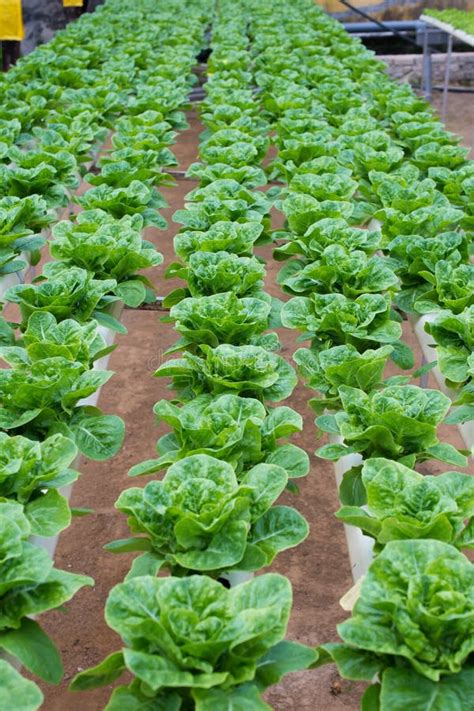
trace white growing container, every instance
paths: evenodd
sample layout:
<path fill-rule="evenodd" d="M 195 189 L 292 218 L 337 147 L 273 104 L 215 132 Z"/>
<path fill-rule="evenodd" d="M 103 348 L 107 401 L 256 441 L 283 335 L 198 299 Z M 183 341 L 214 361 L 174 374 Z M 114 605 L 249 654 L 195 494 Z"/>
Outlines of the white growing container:
<path fill-rule="evenodd" d="M 31 267 L 29 263 L 29 253 L 22 252 L 18 256 L 18 258 L 26 262 L 27 266 L 23 269 L 17 272 L 0 276 L 0 301 L 4 301 L 4 295 L 9 288 L 25 282 L 25 278 Z"/>
<path fill-rule="evenodd" d="M 9 288 L 16 285 L 24 282 L 24 270 L 10 274 L 5 275 L 2 277 L 0 277 L 0 300 L 3 300 L 4 295 Z"/>
<path fill-rule="evenodd" d="M 374 557 L 373 552 L 373 548 L 374 542 L 372 538 L 367 536 L 357 527 L 344 524 L 345 532 L 352 575 L 355 583 L 365 575 Z M 362 456 L 356 452 L 343 457 L 338 461 L 334 463 L 335 474 L 338 487 L 340 486 L 344 474 L 350 469 L 355 466 L 359 466 L 362 462 Z M 330 443 L 335 444 L 342 444 L 343 442 L 341 435 L 329 434 Z"/>
<path fill-rule="evenodd" d="M 431 313 L 421 316 L 408 315 L 415 335 L 420 345 L 424 358 L 427 363 L 433 362 L 437 359 L 436 350 L 433 344 L 433 338 L 425 330 L 425 324 L 433 322 L 436 319 L 437 313 Z M 456 425 L 467 449 L 471 450 L 474 445 L 474 421 Z M 455 390 L 446 386 L 445 379 L 438 366 L 435 366 L 431 371 L 436 379 L 439 389 L 446 395 L 452 399 L 455 399 L 457 394 Z"/>
<path fill-rule="evenodd" d="M 377 219 L 373 218 L 372 217 L 368 224 L 368 229 L 371 230 L 381 230 L 382 226 L 382 222 Z"/>
<path fill-rule="evenodd" d="M 230 588 L 233 588 L 240 584 L 241 584 L 250 580 L 255 576 L 255 573 L 246 571 L 237 571 L 233 572 L 224 573 L 218 577 L 220 578 L 218 579 L 228 581 Z"/>
<path fill-rule="evenodd" d="M 34 536 L 30 536 L 30 542 L 43 548 L 47 551 L 51 558 L 53 558 L 58 542 L 60 533 L 55 536 L 50 537 Z M 99 325 L 97 330 L 102 336 L 108 346 L 112 345 L 114 341 L 116 333 L 110 329 Z M 78 402 L 81 405 L 96 406 L 100 397 L 101 387 L 94 394 Z M 107 354 L 102 358 L 94 362 L 94 369 L 101 370 L 107 369 L 107 367 L 111 354 Z M 72 483 L 58 490 L 68 501 L 72 493 L 73 483 Z M 112 315 L 118 319 L 122 313 L 123 307 L 123 302 L 117 302 L 112 309 Z M 72 469 L 80 469 L 82 455 L 79 454 L 72 464 Z"/>

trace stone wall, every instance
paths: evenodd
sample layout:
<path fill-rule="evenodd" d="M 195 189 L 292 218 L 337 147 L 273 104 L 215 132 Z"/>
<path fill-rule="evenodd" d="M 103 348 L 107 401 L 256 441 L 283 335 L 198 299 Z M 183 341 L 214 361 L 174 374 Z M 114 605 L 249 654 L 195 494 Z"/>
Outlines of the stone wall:
<path fill-rule="evenodd" d="M 22 0 L 23 17 L 25 29 L 25 38 L 21 45 L 21 50 L 22 54 L 27 54 L 33 50 L 37 45 L 49 41 L 55 34 L 60 29 L 64 28 L 69 20 L 74 19 L 76 8 L 64 8 L 61 0 Z M 89 0 L 87 7 L 89 11 L 93 11 L 103 0 Z"/>
<path fill-rule="evenodd" d="M 67 22 L 66 12 L 62 4 L 62 0 L 22 0 L 23 18 L 25 30 L 25 38 L 21 44 L 21 50 L 22 54 L 26 54 L 30 52 L 39 44 L 45 43 L 51 39 L 57 31 L 65 26 Z"/>
<path fill-rule="evenodd" d="M 382 56 L 378 55 L 378 58 L 388 63 L 389 73 L 392 77 L 401 80 L 406 81 L 415 86 L 421 85 L 422 65 L 422 55 L 390 55 Z M 451 68 L 450 83 L 454 85 L 469 86 L 474 85 L 474 52 L 468 52 L 462 53 L 453 52 L 451 59 Z M 433 74 L 433 84 L 436 85 L 442 84 L 444 80 L 445 64 L 446 55 L 442 54 L 433 54 L 432 58 Z"/>

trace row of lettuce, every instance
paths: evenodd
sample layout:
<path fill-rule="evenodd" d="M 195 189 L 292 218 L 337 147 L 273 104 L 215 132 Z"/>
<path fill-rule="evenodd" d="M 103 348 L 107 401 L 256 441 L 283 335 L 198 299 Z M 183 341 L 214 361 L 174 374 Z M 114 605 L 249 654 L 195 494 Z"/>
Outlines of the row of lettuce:
<path fill-rule="evenodd" d="M 269 241 L 271 199 L 257 188 L 267 182 L 261 166 L 269 145 L 268 124 L 259 117 L 260 106 L 254 95 L 244 3 L 219 2 L 213 22 L 206 97 L 200 108 L 205 128 L 200 146 L 201 163 L 192 165 L 188 174 L 199 179 L 199 187 L 187 194 L 184 208 L 173 216 L 182 227 L 173 240 L 178 261 L 168 266 L 167 276 L 185 280 L 185 286 L 174 289 L 164 301 L 179 338 L 167 353 L 180 353 L 160 366 L 155 376 L 171 378 L 172 400 L 159 400 L 153 411 L 171 430 L 157 442 L 159 458 L 134 465 L 130 476 L 149 475 L 166 469 L 165 477 L 122 491 L 115 508 L 126 515 L 132 537 L 112 542 L 107 548 L 116 553 L 137 551 L 126 580 L 112 589 L 105 608 L 106 623 L 123 639 L 123 646 L 94 668 L 81 672 L 71 684 L 75 691 L 108 684 L 129 671 L 134 680 L 114 689 L 106 710 L 141 708 L 148 703 L 162 709 L 270 709 L 260 694 L 289 672 L 308 667 L 318 657 L 314 649 L 284 639 L 292 602 L 291 583 L 283 576 L 269 573 L 253 578 L 251 574 L 270 565 L 278 553 L 300 543 L 308 534 L 308 523 L 294 508 L 274 503 L 291 482 L 309 472 L 308 454 L 286 439 L 302 429 L 302 418 L 291 408 L 275 404 L 290 396 L 298 380 L 295 371 L 277 352 L 280 345 L 277 333 L 267 330 L 279 324 L 280 303 L 264 291 L 265 264 L 253 254 L 254 247 Z M 168 571 L 169 577 L 157 577 L 158 571 Z"/>
<path fill-rule="evenodd" d="M 173 241 L 178 261 L 168 268 L 168 276 L 186 280 L 165 301 L 179 338 L 169 353 L 182 352 L 155 373 L 172 379 L 173 399 L 157 402 L 155 414 L 172 429 L 158 441 L 158 458 L 133 466 L 131 476 L 150 475 L 168 467 L 164 479 L 122 492 L 115 506 L 127 516 L 132 537 L 109 544 L 111 552 L 139 552 L 125 581 L 112 589 L 106 607 L 106 621 L 123 638 L 124 648 L 75 678 L 71 688 L 79 690 L 111 683 L 128 670 L 134 681 L 114 691 L 106 709 L 141 707 L 150 699 L 162 708 L 268 708 L 260 694 L 289 671 L 335 661 L 344 677 L 371 682 L 362 700 L 363 709 L 401 709 L 409 702 L 419 708 L 468 709 L 472 678 L 472 566 L 459 550 L 472 547 L 473 480 L 461 472 L 424 477 L 413 468 L 430 458 L 465 467 L 466 454 L 439 440 L 438 430 L 452 403 L 443 393 L 409 385 L 410 375 L 382 379 L 388 358 L 407 370 L 414 364 L 411 351 L 402 341 L 402 313 L 452 309 L 451 317 L 469 317 L 472 296 L 469 291 L 469 170 L 465 152 L 410 90 L 391 84 L 373 58 L 309 3 L 220 3 L 214 23 L 202 122 L 201 163 L 190 167 L 189 175 L 201 181 L 173 220 L 184 226 Z M 375 539 L 375 557 L 350 620 L 337 627 L 343 642 L 312 649 L 283 640 L 291 602 L 290 583 L 270 573 L 226 590 L 223 584 L 237 572 L 261 570 L 281 551 L 302 541 L 308 530 L 303 518 L 292 508 L 275 505 L 276 498 L 309 470 L 306 454 L 291 444 L 277 441 L 301 429 L 301 418 L 289 408 L 270 404 L 289 397 L 296 382 L 292 368 L 278 354 L 278 336 L 267 330 L 281 324 L 300 331 L 311 347 L 298 350 L 294 361 L 319 396 L 313 400 L 318 426 L 343 440 L 320 449 L 318 454 L 336 460 L 351 452 L 363 455 L 363 465 L 348 471 L 341 489 L 341 517 Z M 280 285 L 294 297 L 283 305 L 263 291 L 264 266 L 253 250 L 272 237 L 286 242 L 275 250 L 279 259 L 290 259 L 279 276 Z M 286 228 L 271 236 L 269 216 L 272 203 L 285 212 Z M 278 156 L 262 171 L 270 129 L 274 129 Z M 461 191 L 439 190 L 441 177 L 461 186 Z M 268 181 L 265 174 L 289 187 L 258 190 Z M 381 229 L 361 229 L 373 219 L 381 221 Z M 469 374 L 459 385 L 469 395 Z M 171 577 L 156 578 L 165 569 Z"/>
<path fill-rule="evenodd" d="M 470 35 L 474 38 L 474 12 L 471 10 L 464 10 L 456 8 L 448 8 L 446 9 L 429 9 L 423 10 L 423 14 L 450 26 L 456 30 L 460 30 Z"/>
<path fill-rule="evenodd" d="M 467 454 L 438 439 L 439 425 L 473 420 L 472 350 L 474 317 L 471 251 L 473 165 L 456 137 L 445 130 L 429 107 L 405 85 L 394 84 L 387 76 L 382 65 L 340 26 L 304 0 L 296 2 L 248 3 L 256 81 L 264 116 L 272 122 L 278 154 L 269 167 L 269 175 L 285 184 L 275 203 L 286 217 L 286 228 L 275 235 L 284 242 L 275 249 L 275 258 L 286 261 L 277 280 L 291 297 L 282 308 L 282 325 L 298 330 L 311 347 L 297 350 L 294 357 L 303 377 L 318 394 L 310 402 L 317 414 L 316 425 L 338 441 L 318 449 L 319 456 L 338 461 L 349 454 L 362 455 L 362 465 L 347 470 L 340 491 L 342 506 L 337 516 L 374 539 L 376 557 L 365 578 L 351 618 L 337 627 L 343 642 L 320 646 L 317 665 L 334 661 L 345 678 L 370 682 L 362 700 L 362 709 L 440 708 L 461 711 L 470 708 L 474 676 L 472 663 L 474 608 L 472 596 L 473 566 L 460 550 L 473 548 L 474 479 L 456 471 L 425 477 L 414 468 L 432 458 L 464 468 Z M 410 384 L 411 376 L 399 375 L 383 380 L 384 369 L 389 358 L 406 370 L 413 366 L 413 356 L 402 340 L 402 317 L 436 313 L 428 327 L 436 343 L 439 365 L 450 386 L 456 389 L 454 411 L 446 394 Z"/>
<path fill-rule="evenodd" d="M 77 478 L 77 454 L 103 461 L 117 453 L 124 439 L 124 421 L 86 403 L 113 374 L 99 366 L 112 350 L 110 330 L 126 333 L 118 318 L 124 304 L 131 308 L 155 299 L 152 283 L 138 271 L 161 264 L 163 258 L 143 236 L 144 228 L 167 226 L 158 211 L 167 204 L 154 187 L 171 182 L 163 169 L 177 162 L 169 147 L 175 141 L 176 131 L 188 127 L 182 109 L 195 78 L 191 72 L 203 43 L 210 12 L 208 2 L 181 3 L 170 11 L 165 4 L 143 0 L 131 9 L 121 0 L 110 0 L 96 14 L 83 17 L 1 77 L 0 90 L 0 232 L 4 275 L 36 262 L 46 241 L 51 259 L 32 284 L 17 284 L 3 295 L 10 317 L 16 307 L 19 323 L 2 319 L 0 356 L 8 367 L 0 370 L 0 495 L 1 561 L 0 684 L 0 707 L 28 711 L 38 708 L 44 698 L 38 686 L 20 675 L 19 664 L 47 683 L 59 683 L 64 673 L 58 649 L 36 620 L 39 614 L 64 605 L 82 586 L 94 584 L 91 578 L 57 569 L 37 537 L 54 537 L 71 523 L 72 512 L 63 493 Z M 58 211 L 74 202 L 80 207 L 59 223 Z M 110 148 L 98 152 L 110 129 L 114 130 Z M 75 192 L 82 178 L 93 187 L 81 194 Z M 176 25 L 176 11 L 182 16 L 179 29 Z"/>
<path fill-rule="evenodd" d="M 335 63 L 328 59 L 330 88 L 316 74 L 308 79 L 307 64 L 321 69 L 324 48 L 341 52 L 350 70 L 340 98 L 356 94 L 351 72 L 367 75 L 367 82 L 386 81 L 371 57 L 360 60 L 362 50 L 315 10 L 313 33 L 308 32 L 309 5 L 303 3 L 297 14 L 285 4 L 268 6 L 232 3 L 215 24 L 202 119 L 206 127 L 200 149 L 201 164 L 192 165 L 188 174 L 201 180 L 173 219 L 184 226 L 173 241 L 179 261 L 168 268 L 168 275 L 186 280 L 186 286 L 173 290 L 165 302 L 180 338 L 170 350 L 182 353 L 161 366 L 155 375 L 172 378 L 173 400 L 158 402 L 154 413 L 172 429 L 158 441 L 158 458 L 133 466 L 131 476 L 149 475 L 169 467 L 163 479 L 122 493 L 115 506 L 126 515 L 133 537 L 110 543 L 109 551 L 138 553 L 125 582 L 112 590 L 106 606 L 106 621 L 123 638 L 124 648 L 75 678 L 72 687 L 77 690 L 108 684 L 128 669 L 135 679 L 114 691 L 107 708 L 142 706 L 149 698 L 166 708 L 230 708 L 242 703 L 251 709 L 268 708 L 259 694 L 289 671 L 336 661 L 343 676 L 372 682 L 362 700 L 363 708 L 402 709 L 409 700 L 426 709 L 436 696 L 440 708 L 467 709 L 472 674 L 469 664 L 472 566 L 457 548 L 470 548 L 474 484 L 467 474 L 449 471 L 438 477 L 424 477 L 412 468 L 429 458 L 466 466 L 466 455 L 438 439 L 437 430 L 452 404 L 444 394 L 410 385 L 405 375 L 383 382 L 383 370 L 389 357 L 406 369 L 412 366 L 412 352 L 401 341 L 401 316 L 395 312 L 395 296 L 403 282 L 394 257 L 384 255 L 390 236 L 381 210 L 394 207 L 355 197 L 363 178 L 369 183 L 368 150 L 360 151 L 355 163 L 348 138 L 342 160 L 337 140 L 338 112 L 319 98 L 335 99 Z M 333 458 L 360 451 L 365 461 L 345 479 L 341 519 L 359 526 L 376 540 L 376 556 L 351 619 L 338 627 L 344 643 L 326 644 L 315 651 L 282 639 L 288 617 L 290 586 L 269 573 L 225 591 L 221 583 L 234 572 L 261 570 L 282 550 L 303 540 L 307 528 L 295 510 L 273 504 L 289 480 L 308 471 L 305 453 L 276 440 L 299 429 L 302 419 L 287 407 L 269 405 L 290 396 L 295 383 L 293 370 L 278 354 L 278 337 L 266 329 L 280 324 L 280 305 L 263 292 L 264 267 L 252 251 L 269 239 L 269 211 L 274 200 L 284 210 L 288 228 L 274 236 L 288 240 L 275 254 L 292 258 L 279 281 L 294 297 L 281 308 L 283 325 L 294 328 L 295 313 L 311 348 L 298 350 L 294 360 L 321 396 L 314 401 L 316 412 L 335 411 L 318 419 L 319 426 L 343 437 L 343 444 L 324 447 L 319 454 Z M 405 151 L 370 116 L 360 93 L 360 133 L 383 145 L 373 156 L 381 180 L 405 190 L 405 175 L 419 182 L 420 174 L 406 166 Z M 271 177 L 289 182 L 288 190 L 254 190 L 267 182 L 261 164 L 268 150 L 269 127 L 275 127 L 278 155 L 266 171 Z M 341 319 L 341 304 L 365 308 L 365 320 Z M 207 623 L 218 598 L 221 604 L 217 634 Z M 373 217 L 384 219 L 382 231 L 358 228 Z M 320 334 L 307 326 L 310 301 L 313 319 L 324 322 Z M 252 58 L 245 29 L 247 11 L 251 11 Z M 257 607 L 259 614 L 252 631 L 244 621 Z M 411 213 L 398 193 L 399 216 Z M 257 97 L 250 88 L 255 81 L 262 90 Z M 332 319 L 325 319 L 324 306 L 332 307 Z M 304 51 L 295 55 L 296 42 L 304 42 Z M 383 95 L 399 90 L 388 82 Z M 301 12 L 305 10 L 306 26 L 301 35 Z M 353 339 L 343 337 L 345 322 Z M 155 578 L 166 569 L 172 577 Z M 279 607 L 278 627 L 271 626 Z M 451 207 L 443 201 L 445 220 Z"/>
<path fill-rule="evenodd" d="M 443 309 L 450 343 L 445 360 L 465 368 L 458 384 L 462 418 L 469 418 L 469 292 L 470 166 L 455 140 L 408 89 L 392 85 L 370 55 L 308 1 L 218 3 L 202 115 L 201 162 L 188 173 L 201 182 L 174 218 L 183 228 L 174 240 L 178 262 L 169 267 L 187 286 L 175 289 L 166 302 L 179 337 L 171 351 L 182 355 L 165 363 L 156 373 L 171 378 L 175 396 L 155 406 L 156 416 L 173 430 L 158 441 L 159 458 L 133 466 L 132 476 L 167 470 L 164 479 L 122 492 L 116 507 L 127 515 L 132 538 L 110 544 L 110 551 L 139 551 L 125 582 L 111 590 L 105 612 L 108 623 L 124 640 L 124 648 L 73 681 L 73 689 L 85 689 L 115 681 L 128 669 L 135 679 L 128 686 L 117 687 L 106 709 L 263 708 L 262 692 L 287 672 L 336 660 L 342 675 L 380 683 L 370 685 L 363 699 L 363 709 L 429 708 L 436 697 L 439 709 L 468 709 L 471 668 L 472 566 L 457 549 L 472 547 L 473 490 L 468 476 L 455 472 L 424 478 L 413 467 L 429 458 L 465 466 L 465 455 L 437 439 L 437 427 L 445 417 L 451 402 L 440 393 L 409 385 L 404 375 L 383 382 L 383 369 L 389 358 L 405 368 L 412 368 L 410 349 L 401 343 L 401 312 Z M 45 88 L 51 60 L 40 65 L 19 64 L 17 116 L 27 116 L 26 103 L 37 108 L 9 143 L 50 154 L 60 138 L 36 132 L 63 96 L 76 119 L 82 103 L 100 104 L 98 126 L 115 127 L 114 145 L 86 180 L 96 186 L 79 199 L 83 213 L 53 229 L 52 257 L 37 286 L 17 286 L 8 294 L 23 312 L 20 341 L 7 323 L 3 326 L 9 397 L 4 398 L 5 430 L 25 437 L 4 436 L 7 447 L 27 443 L 39 458 L 54 458 L 56 468 L 24 491 L 7 493 L 5 529 L 14 515 L 21 557 L 38 510 L 52 531 L 44 496 L 76 477 L 68 468 L 77 452 L 103 460 L 119 448 L 118 420 L 76 405 L 109 377 L 89 365 L 106 351 L 89 319 L 120 330 L 111 310 L 120 299 L 132 306 L 153 297 L 136 270 L 159 262 L 159 256 L 139 235 L 143 225 L 160 226 L 163 201 L 151 187 L 164 179 L 174 129 L 185 127 L 178 111 L 190 86 L 187 76 L 214 8 L 204 0 L 180 8 L 182 16 L 144 0 L 137 11 L 108 0 L 92 40 L 84 19 L 57 39 L 63 94 Z M 283 640 L 291 607 L 291 587 L 287 579 L 270 573 L 227 590 L 224 579 L 269 566 L 277 553 L 302 541 L 309 530 L 303 517 L 293 508 L 274 504 L 283 490 L 310 470 L 307 454 L 285 439 L 302 428 L 301 417 L 287 406 L 273 405 L 289 397 L 297 381 L 293 368 L 278 354 L 278 335 L 268 330 L 283 323 L 312 342 L 294 356 L 301 373 L 320 394 L 314 401 L 319 427 L 343 438 L 320 454 L 333 459 L 359 451 L 364 466 L 347 474 L 340 496 L 345 505 L 339 515 L 375 538 L 377 554 L 351 619 L 338 628 L 344 642 L 315 649 Z M 17 654 L 25 639 L 42 641 L 42 662 L 28 668 L 49 681 L 59 680 L 61 666 L 30 614 L 56 605 L 25 609 L 16 603 L 16 631 L 10 621 L 0 636 L 3 648 Z M 264 293 L 263 281 L 266 268 L 253 252 L 273 237 L 284 241 L 275 254 L 289 260 L 281 272 L 280 285 L 294 297 L 284 305 Z M 0 661 L 6 688 L 32 710 L 41 702 L 38 690 Z M 21 178 L 11 186 L 49 174 L 40 155 L 27 180 L 15 148 L 5 151 L 5 169 Z M 118 91 L 97 77 L 98 87 L 88 94 L 82 85 L 104 64 L 111 69 Z M 287 217 L 287 228 L 271 235 L 269 211 L 275 202 Z M 44 192 L 17 196 L 36 207 L 38 194 L 64 200 L 46 179 Z M 278 156 L 264 172 L 262 164 L 274 128 Z M 122 33 L 117 53 L 107 62 L 114 42 L 110 22 Z M 82 364 L 83 388 L 78 390 L 71 362 Z M 289 186 L 260 190 L 268 177 Z M 383 229 L 359 229 L 375 217 Z M 123 40 L 123 21 L 130 18 L 130 40 Z M 58 386 L 59 357 L 68 373 Z M 78 51 L 88 70 L 78 74 Z"/>

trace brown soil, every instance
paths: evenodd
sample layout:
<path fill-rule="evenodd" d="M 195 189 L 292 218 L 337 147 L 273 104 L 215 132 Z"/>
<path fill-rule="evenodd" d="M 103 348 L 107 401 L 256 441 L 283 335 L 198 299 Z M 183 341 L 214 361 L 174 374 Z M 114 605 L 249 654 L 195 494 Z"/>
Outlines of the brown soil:
<path fill-rule="evenodd" d="M 41 616 L 42 624 L 61 649 L 65 668 L 64 682 L 56 687 L 44 687 L 45 699 L 44 709 L 48 711 L 98 711 L 104 707 L 112 687 L 81 693 L 68 693 L 67 685 L 76 672 L 97 663 L 106 655 L 120 646 L 120 640 L 106 625 L 103 619 L 103 609 L 109 590 L 125 576 L 131 562 L 129 554 L 115 556 L 101 549 L 105 543 L 128 534 L 124 516 L 115 511 L 114 503 L 122 489 L 146 483 L 147 479 L 131 480 L 126 477 L 130 465 L 155 455 L 154 442 L 165 430 L 154 423 L 152 408 L 156 401 L 171 394 L 162 380 L 153 378 L 152 374 L 162 360 L 163 353 L 175 339 L 170 325 L 160 323 L 158 313 L 125 311 L 123 319 L 129 335 L 117 337 L 118 347 L 110 360 L 110 368 L 117 373 L 104 388 L 100 404 L 105 411 L 123 416 L 128 430 L 122 451 L 109 463 L 84 462 L 80 479 L 75 485 L 72 500 L 73 506 L 94 508 L 93 514 L 76 520 L 61 536 L 55 558 L 58 567 L 91 575 L 96 581 L 95 587 L 82 590 L 62 613 L 57 611 Z M 332 465 L 312 456 L 312 472 L 302 483 L 299 496 L 285 495 L 285 502 L 295 504 L 311 524 L 311 533 L 308 539 L 296 549 L 280 555 L 272 569 L 287 574 L 293 584 L 294 604 L 289 630 L 289 638 L 314 645 L 336 639 L 336 624 L 346 616 L 337 602 L 351 585 L 352 580 L 343 527 L 332 514 L 339 507 Z M 358 708 L 361 686 L 341 679 L 332 665 L 318 670 L 291 675 L 267 695 L 269 703 L 278 711 L 354 711 Z M 306 403 L 311 393 L 300 385 L 286 403 L 305 416 L 305 430 L 293 440 L 312 455 L 317 445 L 313 425 L 313 417 Z M 455 94 L 449 103 L 453 129 L 471 139 L 469 113 L 473 107 L 472 100 Z M 192 128 L 181 137 L 176 149 L 182 169 L 196 159 L 197 136 L 201 128 L 194 118 Z M 173 259 L 172 238 L 177 229 L 171 222 L 168 231 L 149 230 L 148 238 L 153 240 L 164 255 L 166 265 Z M 170 206 L 167 217 L 183 205 L 184 196 L 195 184 L 182 179 L 175 188 L 166 191 Z M 261 251 L 268 259 L 268 290 L 277 295 L 281 295 L 274 281 L 278 266 L 271 259 L 271 250 L 266 248 Z M 172 284 L 163 280 L 164 266 L 155 269 L 152 277 L 160 295 L 168 292 Z M 281 330 L 284 357 L 289 358 L 295 347 L 295 334 Z"/>

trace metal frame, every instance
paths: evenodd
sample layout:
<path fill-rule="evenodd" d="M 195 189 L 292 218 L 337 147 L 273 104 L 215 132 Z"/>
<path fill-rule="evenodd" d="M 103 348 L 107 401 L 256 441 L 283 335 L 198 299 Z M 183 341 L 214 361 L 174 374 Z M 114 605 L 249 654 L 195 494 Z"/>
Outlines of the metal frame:
<path fill-rule="evenodd" d="M 427 15 L 423 15 L 419 18 L 425 25 L 424 35 L 425 39 L 424 48 L 423 63 L 431 66 L 431 55 L 429 45 L 429 34 L 434 32 L 439 35 L 441 33 L 445 39 L 446 45 L 446 59 L 443 86 L 442 90 L 443 94 L 442 98 L 441 117 L 444 123 L 446 121 L 447 115 L 452 54 L 454 37 L 467 45 L 474 47 L 474 36 L 456 28 L 433 17 Z M 424 84 L 425 94 L 426 98 L 431 99 L 432 84 L 430 79 L 428 83 Z M 429 93 L 426 92 L 429 85 Z"/>

